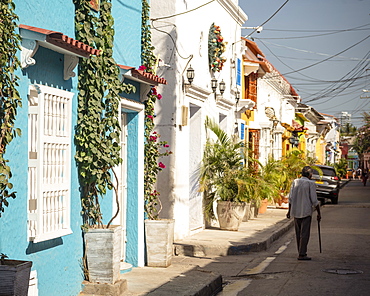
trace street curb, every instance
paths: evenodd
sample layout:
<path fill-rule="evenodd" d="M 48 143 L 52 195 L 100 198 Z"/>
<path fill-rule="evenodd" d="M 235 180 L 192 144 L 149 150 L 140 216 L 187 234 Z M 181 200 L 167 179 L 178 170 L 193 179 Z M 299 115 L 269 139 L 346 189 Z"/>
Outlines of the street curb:
<path fill-rule="evenodd" d="M 199 269 L 195 269 L 187 272 L 175 278 L 154 290 L 145 295 L 152 296 L 171 296 L 175 295 L 180 296 L 184 295 L 189 296 L 210 296 L 217 295 L 222 289 L 222 275 Z"/>
<path fill-rule="evenodd" d="M 256 241 L 252 236 L 250 239 L 251 243 L 243 244 L 242 243 L 233 245 L 216 245 L 207 243 L 201 244 L 190 244 L 174 243 L 174 255 L 179 256 L 201 257 L 214 256 L 241 255 L 251 252 L 255 252 L 264 251 L 268 249 L 274 241 L 278 239 L 288 231 L 294 224 L 294 220 L 292 219 L 289 220 L 285 219 L 278 222 L 272 227 L 265 230 L 264 231 L 268 232 L 267 238 L 260 241 Z"/>

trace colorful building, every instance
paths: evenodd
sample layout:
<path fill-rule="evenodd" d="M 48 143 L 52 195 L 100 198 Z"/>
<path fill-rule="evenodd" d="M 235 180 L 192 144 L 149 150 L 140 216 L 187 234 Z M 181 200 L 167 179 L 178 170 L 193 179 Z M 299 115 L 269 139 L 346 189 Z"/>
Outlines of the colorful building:
<path fill-rule="evenodd" d="M 82 261 L 83 247 L 81 224 L 82 226 L 79 178 L 75 158 L 76 147 L 74 143 L 74 136 L 77 119 L 78 62 L 100 54 L 99 49 L 91 47 L 75 39 L 75 7 L 72 1 L 43 0 L 39 1 L 27 1 L 15 0 L 16 13 L 19 17 L 19 33 L 22 40 L 19 56 L 22 66 L 16 74 L 20 77 L 18 89 L 24 105 L 18 111 L 16 124 L 22 131 L 22 136 L 15 139 L 8 148 L 6 156 L 9 160 L 13 175 L 11 179 L 18 197 L 11 201 L 0 219 L 0 253 L 5 253 L 10 259 L 27 260 L 32 261 L 30 295 L 78 295 L 83 279 Z M 118 176 L 118 198 L 121 210 L 114 223 L 122 225 L 123 233 L 121 256 L 122 269 L 144 265 L 143 161 L 144 135 L 144 105 L 142 101 L 145 91 L 156 85 L 166 83 L 166 81 L 154 75 L 148 75 L 137 69 L 141 64 L 141 1 L 112 0 L 112 15 L 114 19 L 115 36 L 113 50 L 113 55 L 120 70 L 120 79 L 136 87 L 136 92 L 131 94 L 121 94 L 119 111 L 122 132 L 120 145 L 123 164 L 115 170 Z M 114 191 L 110 191 L 100 200 L 105 224 L 111 218 L 116 209 Z"/>

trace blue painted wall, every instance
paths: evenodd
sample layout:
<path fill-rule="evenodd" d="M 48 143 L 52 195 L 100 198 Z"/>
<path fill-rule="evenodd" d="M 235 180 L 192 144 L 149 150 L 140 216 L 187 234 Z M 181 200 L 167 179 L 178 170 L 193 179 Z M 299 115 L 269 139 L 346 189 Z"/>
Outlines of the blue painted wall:
<path fill-rule="evenodd" d="M 23 102 L 23 107 L 18 110 L 16 126 L 22 129 L 22 136 L 15 139 L 8 148 L 7 153 L 13 173 L 12 182 L 17 193 L 17 199 L 9 201 L 10 205 L 0 219 L 0 253 L 6 253 L 10 258 L 33 261 L 33 269 L 37 270 L 39 295 L 59 295 L 76 295 L 80 292 L 83 275 L 81 267 L 82 245 L 79 188 L 76 164 L 72 157 L 71 162 L 71 226 L 73 233 L 63 237 L 35 244 L 28 241 L 27 232 L 27 159 L 28 135 L 27 126 L 28 116 L 27 97 L 29 85 L 37 83 L 70 91 L 76 94 L 73 100 L 72 126 L 75 126 L 77 117 L 77 76 L 65 82 L 63 78 L 63 55 L 44 48 L 40 47 L 35 56 L 36 64 L 18 72 L 20 79 L 19 91 Z M 114 56 L 117 63 L 136 67 L 140 66 L 141 0 L 113 0 L 113 15 L 116 19 L 115 25 L 116 35 L 114 45 Z M 74 8 L 73 1 L 47 0 L 14 0 L 19 18 L 19 23 L 60 32 L 74 38 Z M 137 210 L 137 174 L 129 174 L 128 185 L 129 190 L 127 232 L 128 236 L 127 251 L 127 259 L 130 264 L 137 265 Z M 128 167 L 137 169 L 137 113 L 129 113 L 129 162 Z M 112 200 L 110 192 L 102 203 L 104 221 L 110 219 L 112 211 Z M 137 93 L 125 97 L 139 101 L 140 85 L 136 83 Z M 75 154 L 75 148 L 72 144 L 72 156 Z"/>
<path fill-rule="evenodd" d="M 141 13 L 142 7 L 141 0 L 113 0 L 112 3 L 113 7 L 112 14 L 114 18 L 115 39 L 114 42 L 114 59 L 118 64 L 130 66 L 138 68 L 141 64 Z"/>

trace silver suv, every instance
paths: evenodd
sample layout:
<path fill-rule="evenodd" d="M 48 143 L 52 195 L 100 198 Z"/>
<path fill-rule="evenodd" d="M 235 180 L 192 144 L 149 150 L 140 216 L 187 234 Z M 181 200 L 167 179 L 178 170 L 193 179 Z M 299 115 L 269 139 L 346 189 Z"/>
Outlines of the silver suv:
<path fill-rule="evenodd" d="M 318 198 L 327 198 L 331 200 L 332 204 L 338 204 L 338 197 L 340 189 L 340 179 L 335 171 L 334 167 L 330 166 L 319 165 L 315 165 L 313 168 L 313 173 L 312 180 L 314 180 L 316 184 L 316 191 Z M 315 167 L 319 170 L 314 169 Z"/>

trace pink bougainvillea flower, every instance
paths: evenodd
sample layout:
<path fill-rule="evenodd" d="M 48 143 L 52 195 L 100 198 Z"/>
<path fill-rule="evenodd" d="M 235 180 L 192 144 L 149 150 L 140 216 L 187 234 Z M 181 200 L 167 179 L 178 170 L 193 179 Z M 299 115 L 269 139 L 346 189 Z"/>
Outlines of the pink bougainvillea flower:
<path fill-rule="evenodd" d="M 162 95 L 160 94 L 157 95 L 158 100 L 161 100 L 162 99 Z"/>
<path fill-rule="evenodd" d="M 163 147 L 167 147 L 166 148 L 170 146 L 168 144 L 164 144 Z"/>
<path fill-rule="evenodd" d="M 158 166 L 161 168 L 166 168 L 166 166 L 161 162 L 159 162 Z"/>
<path fill-rule="evenodd" d="M 151 115 L 147 115 L 148 118 L 153 119 L 153 116 Z"/>
<path fill-rule="evenodd" d="M 141 65 L 141 66 L 138 67 L 138 70 L 142 70 L 145 71 L 147 69 L 146 66 Z"/>
<path fill-rule="evenodd" d="M 150 141 L 156 141 L 157 140 L 157 136 L 150 136 L 149 140 L 150 138 Z"/>
<path fill-rule="evenodd" d="M 156 88 L 152 88 L 152 94 L 156 95 L 157 93 L 157 92 Z"/>

